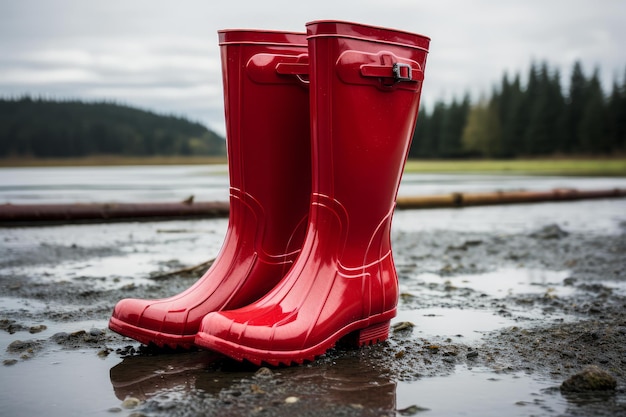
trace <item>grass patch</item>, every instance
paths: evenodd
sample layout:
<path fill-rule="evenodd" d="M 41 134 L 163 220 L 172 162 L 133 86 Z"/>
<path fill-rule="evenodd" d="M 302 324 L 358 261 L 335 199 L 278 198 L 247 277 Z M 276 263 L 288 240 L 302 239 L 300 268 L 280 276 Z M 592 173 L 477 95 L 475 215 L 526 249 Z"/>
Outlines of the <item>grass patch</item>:
<path fill-rule="evenodd" d="M 406 165 L 405 172 L 416 173 L 451 173 L 549 175 L 582 176 L 603 176 L 626 177 L 626 157 L 618 158 L 575 158 L 492 160 L 409 160 Z M 134 157 L 102 155 L 77 158 L 57 158 L 53 159 L 27 158 L 10 158 L 0 159 L 0 167 L 41 167 L 64 166 L 116 166 L 139 165 L 194 165 L 227 164 L 226 157 L 192 156 L 164 156 Z"/>
<path fill-rule="evenodd" d="M 530 159 L 508 160 L 409 160 L 406 165 L 405 172 L 418 173 L 468 173 L 542 175 L 591 176 L 610 176 L 619 177 L 626 176 L 626 158 L 588 159 Z"/>

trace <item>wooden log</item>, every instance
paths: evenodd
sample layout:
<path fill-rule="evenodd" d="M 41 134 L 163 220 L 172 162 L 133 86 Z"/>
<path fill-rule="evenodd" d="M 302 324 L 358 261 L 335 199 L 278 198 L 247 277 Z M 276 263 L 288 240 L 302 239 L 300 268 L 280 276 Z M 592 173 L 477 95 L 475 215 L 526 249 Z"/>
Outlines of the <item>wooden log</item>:
<path fill-rule="evenodd" d="M 119 203 L 15 205 L 11 204 L 0 205 L 0 226 L 12 226 L 71 223 L 92 223 L 134 221 L 149 221 L 185 218 L 208 218 L 227 217 L 229 212 L 228 202 L 180 202 L 178 203 Z M 490 205 L 532 203 L 554 201 L 568 201 L 588 199 L 626 198 L 626 189 L 579 190 L 573 189 L 556 189 L 547 191 L 506 191 L 471 193 L 455 193 L 425 196 L 397 197 L 397 209 L 423 209 L 464 207 Z"/>
<path fill-rule="evenodd" d="M 626 189 L 581 190 L 571 189 L 556 189 L 547 191 L 506 191 L 471 193 L 455 193 L 440 195 L 405 197 L 397 197 L 397 208 L 402 209 L 415 209 L 436 208 L 479 206 L 488 205 L 532 203 L 554 201 L 568 201 L 588 199 L 615 198 L 621 198 L 626 197 Z"/>
<path fill-rule="evenodd" d="M 136 220 L 162 220 L 178 218 L 200 218 L 223 217 L 228 216 L 229 206 L 227 202 L 199 202 L 189 203 L 181 202 L 179 203 L 132 203 L 80 204 L 66 204 L 18 205 L 8 204 L 0 205 L 0 224 L 6 225 L 27 224 L 83 222 L 110 222 Z"/>

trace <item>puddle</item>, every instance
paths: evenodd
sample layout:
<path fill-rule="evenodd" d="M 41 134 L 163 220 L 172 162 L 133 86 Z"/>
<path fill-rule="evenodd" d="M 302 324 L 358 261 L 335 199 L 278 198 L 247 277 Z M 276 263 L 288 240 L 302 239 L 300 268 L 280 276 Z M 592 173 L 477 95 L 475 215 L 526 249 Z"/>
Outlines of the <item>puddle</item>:
<path fill-rule="evenodd" d="M 517 324 L 514 320 L 496 315 L 492 311 L 469 309 L 429 308 L 421 310 L 398 310 L 394 323 L 407 321 L 414 324 L 413 335 L 426 338 L 434 337 L 449 338 L 458 342 L 462 341 L 465 344 L 478 342 L 485 333 Z"/>
<path fill-rule="evenodd" d="M 466 232 L 528 233 L 538 229 L 552 222 L 558 223 L 561 227 L 569 232 L 577 232 L 592 235 L 611 234 L 616 235 L 621 233 L 622 229 L 621 225 L 626 211 L 626 200 L 606 200 L 573 201 L 566 204 L 562 202 L 495 206 L 424 210 L 396 210 L 392 226 L 392 232 L 427 231 L 440 230 Z"/>
<path fill-rule="evenodd" d="M 424 273 L 401 280 L 400 287 L 404 298 L 408 301 L 414 298 L 430 304 L 437 300 L 454 301 L 460 308 L 471 305 L 471 299 L 490 299 L 497 300 L 512 296 L 539 295 L 550 298 L 565 298 L 573 295 L 577 290 L 576 285 L 566 285 L 564 280 L 570 276 L 569 271 L 553 271 L 541 269 L 513 268 L 505 268 L 492 272 L 477 274 L 466 274 L 451 276 L 443 276 L 433 273 Z M 608 282 L 606 286 L 618 288 L 619 283 L 612 286 Z"/>
<path fill-rule="evenodd" d="M 4 315 L 8 311 L 32 311 L 43 310 L 47 308 L 49 304 L 44 302 L 32 299 L 17 298 L 9 297 L 0 297 L 0 310 Z"/>
<path fill-rule="evenodd" d="M 452 285 L 459 288 L 468 288 L 494 298 L 501 298 L 512 295 L 531 294 L 544 294 L 561 297 L 572 295 L 576 289 L 572 286 L 565 286 L 563 280 L 569 276 L 569 271 L 553 271 L 536 269 L 516 268 L 509 268 L 481 274 L 461 275 L 450 277 L 442 277 L 432 273 L 418 275 L 415 280 L 428 284 L 442 284 L 447 281 Z"/>
<path fill-rule="evenodd" d="M 93 416 L 128 415 L 128 413 L 111 414 L 108 410 L 120 406 L 120 402 L 113 394 L 109 377 L 109 369 L 121 360 L 114 355 L 101 359 L 92 352 L 60 351 L 36 360 L 27 360 L 12 366 L 4 366 L 0 374 L 1 387 L 0 394 L 0 415 L 17 417 L 38 416 L 68 416 L 89 415 Z"/>
<path fill-rule="evenodd" d="M 251 415 L 253 410 L 269 412 L 269 415 L 325 415 L 332 410 L 333 415 L 353 415 L 474 416 L 488 417 L 545 416 L 561 415 L 568 404 L 551 381 L 534 379 L 522 373 L 496 373 L 487 369 L 458 366 L 450 376 L 423 378 L 412 382 L 396 381 L 386 377 L 373 367 L 364 366 L 361 359 L 339 358 L 336 363 L 274 370 L 272 377 L 257 379 L 253 371 L 212 369 L 210 364 L 216 359 L 209 351 L 151 357 L 130 357 L 121 361 L 113 356 L 99 359 L 88 353 L 59 352 L 44 363 L 32 362 L 6 368 L 0 378 L 12 381 L 0 393 L 0 414 L 16 417 L 38 415 L 64 416 L 75 415 L 107 416 L 114 415 L 126 416 L 135 411 L 155 416 L 180 415 L 206 415 L 199 411 L 203 406 L 207 415 Z M 138 399 L 141 403 L 136 410 L 123 410 L 121 402 L 130 397 Z M 292 408 L 287 397 L 296 403 Z M 37 401 L 32 401 L 32 395 L 37 395 Z M 185 408 L 175 411 L 182 403 Z"/>
<path fill-rule="evenodd" d="M 550 389 L 556 385 L 549 381 L 534 379 L 522 373 L 506 374 L 498 374 L 486 369 L 470 369 L 458 366 L 452 376 L 428 378 L 409 383 L 399 382 L 396 389 L 397 410 L 414 410 L 419 416 L 430 417 L 470 416 L 495 417 L 505 416 L 510 417 L 558 415 L 566 410 L 566 402 L 559 392 Z"/>

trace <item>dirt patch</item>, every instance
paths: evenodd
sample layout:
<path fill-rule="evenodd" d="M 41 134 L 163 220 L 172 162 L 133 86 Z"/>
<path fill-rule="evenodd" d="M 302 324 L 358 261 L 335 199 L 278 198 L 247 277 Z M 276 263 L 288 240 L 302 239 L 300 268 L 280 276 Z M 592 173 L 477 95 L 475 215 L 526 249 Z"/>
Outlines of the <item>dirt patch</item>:
<path fill-rule="evenodd" d="M 193 416 L 200 415 L 268 415 L 354 416 L 417 415 L 429 407 L 427 399 L 415 400 L 399 397 L 399 386 L 442 377 L 452 378 L 462 370 L 486 370 L 491 378 L 528 376 L 532 380 L 547 381 L 538 402 L 520 401 L 517 407 L 529 407 L 545 415 L 625 415 L 626 407 L 626 227 L 613 234 L 580 233 L 551 223 L 526 233 L 462 232 L 439 230 L 395 233 L 393 242 L 402 293 L 399 306 L 399 318 L 388 342 L 354 351 L 338 346 L 312 363 L 296 367 L 266 369 L 237 363 L 208 352 L 168 352 L 145 348 L 106 329 L 106 322 L 115 303 L 124 297 L 157 298 L 177 293 L 191 285 L 198 276 L 164 276 L 168 271 L 189 264 L 173 259 L 158 262 L 137 281 L 111 276 L 104 269 L 101 277 L 77 274 L 60 276 L 58 268 L 48 275 L 33 272 L 49 266 L 69 265 L 68 270 L 97 261 L 101 263 L 165 248 L 166 242 L 115 238 L 114 250 L 109 244 L 84 247 L 75 243 L 46 243 L 45 235 L 34 245 L 22 247 L 10 239 L 3 244 L 13 252 L 0 262 L 0 331 L 4 345 L 3 361 L 8 370 L 62 351 L 91 355 L 95 358 L 115 357 L 119 361 L 110 371 L 111 388 L 119 401 L 111 407 L 143 415 Z M 614 391 L 560 394 L 559 385 L 591 364 L 613 376 L 617 385 Z M 459 320 L 475 318 L 475 322 L 461 322 L 456 329 L 451 314 L 460 311 Z M 454 391 L 441 394 L 454 397 Z"/>

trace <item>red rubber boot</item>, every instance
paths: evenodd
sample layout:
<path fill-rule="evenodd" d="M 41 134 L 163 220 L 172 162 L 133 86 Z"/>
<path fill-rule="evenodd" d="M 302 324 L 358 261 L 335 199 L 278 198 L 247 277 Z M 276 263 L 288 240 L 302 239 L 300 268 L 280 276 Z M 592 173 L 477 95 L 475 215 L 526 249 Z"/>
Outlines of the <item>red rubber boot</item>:
<path fill-rule="evenodd" d="M 210 313 L 204 319 L 195 341 L 198 346 L 217 351 L 238 360 L 247 360 L 258 365 L 264 362 L 272 365 L 301 363 L 322 354 L 343 337 L 359 345 L 375 343 L 387 339 L 391 319 L 395 316 L 398 297 L 397 276 L 391 253 L 390 227 L 397 192 L 417 116 L 429 38 L 409 33 L 345 22 L 321 21 L 308 24 L 312 138 L 313 186 L 307 234 L 303 248 L 294 266 L 274 289 L 257 301 L 243 308 Z"/>
<path fill-rule="evenodd" d="M 299 73 L 303 66 L 308 73 L 306 34 L 296 33 L 238 30 L 219 31 L 224 86 L 230 189 L 230 205 L 229 222 L 224 244 L 213 265 L 191 288 L 173 297 L 155 300 L 125 299 L 116 304 L 109 326 L 112 330 L 146 344 L 153 343 L 159 346 L 191 348 L 202 319 L 207 313 L 225 308 L 232 309 L 246 305 L 268 292 L 289 270 L 301 249 L 306 232 L 311 182 L 311 171 L 308 84 Z"/>

